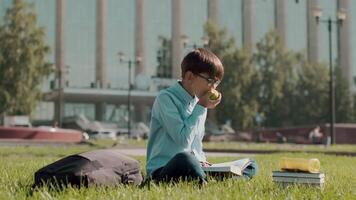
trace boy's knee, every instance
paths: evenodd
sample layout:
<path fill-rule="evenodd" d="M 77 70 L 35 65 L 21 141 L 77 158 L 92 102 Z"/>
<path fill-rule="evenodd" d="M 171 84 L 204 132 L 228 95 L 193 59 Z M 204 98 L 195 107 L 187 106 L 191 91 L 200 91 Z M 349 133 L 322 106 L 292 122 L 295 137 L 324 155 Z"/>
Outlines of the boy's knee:
<path fill-rule="evenodd" d="M 193 155 L 187 152 L 179 152 L 181 153 L 177 153 L 174 157 L 184 160 L 192 159 L 190 158 L 195 156 L 193 156 Z"/>
<path fill-rule="evenodd" d="M 192 154 L 187 152 L 182 152 L 175 155 L 174 158 L 176 165 L 174 166 L 180 169 L 180 170 L 185 171 L 184 174 L 189 177 L 203 179 L 205 180 L 206 176 L 203 170 L 202 169 L 200 164 L 196 157 Z"/>
<path fill-rule="evenodd" d="M 179 153 L 175 155 L 175 159 L 179 160 L 180 162 L 185 163 L 189 165 L 195 165 L 199 164 L 199 162 L 196 157 L 192 154 L 187 152 L 183 152 Z"/>

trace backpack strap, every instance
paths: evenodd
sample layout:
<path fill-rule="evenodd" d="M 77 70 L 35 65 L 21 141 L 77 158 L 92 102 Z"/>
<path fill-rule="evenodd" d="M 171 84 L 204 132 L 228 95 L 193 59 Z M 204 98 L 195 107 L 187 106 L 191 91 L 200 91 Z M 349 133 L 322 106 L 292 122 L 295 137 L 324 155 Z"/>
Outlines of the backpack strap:
<path fill-rule="evenodd" d="M 150 188 L 151 183 L 152 179 L 152 176 L 148 176 L 144 177 L 143 174 L 142 175 L 144 178 L 143 182 L 139 185 L 139 188 L 143 188 L 147 186 L 149 190 Z"/>

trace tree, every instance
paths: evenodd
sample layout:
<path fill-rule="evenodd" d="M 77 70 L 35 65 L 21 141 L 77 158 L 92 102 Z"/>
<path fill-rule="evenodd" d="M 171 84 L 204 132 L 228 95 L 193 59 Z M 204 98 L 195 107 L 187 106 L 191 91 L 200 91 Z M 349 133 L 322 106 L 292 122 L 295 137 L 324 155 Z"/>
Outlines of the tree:
<path fill-rule="evenodd" d="M 224 56 L 228 55 L 236 51 L 237 48 L 235 39 L 232 37 L 228 37 L 226 28 L 221 29 L 214 23 L 210 21 L 208 21 L 204 26 L 204 34 L 209 38 L 209 42 L 207 46 L 208 49 L 210 50 L 222 60 Z"/>
<path fill-rule="evenodd" d="M 354 121 L 354 114 L 352 102 L 352 98 L 349 86 L 347 79 L 342 76 L 341 68 L 338 65 L 335 69 L 335 80 L 336 78 L 335 85 L 335 110 L 336 116 L 335 116 L 337 124 L 338 123 L 349 123 Z"/>
<path fill-rule="evenodd" d="M 258 97 L 259 88 L 257 83 L 261 80 L 261 76 L 253 65 L 252 55 L 244 49 L 239 49 L 223 57 L 226 76 L 225 74 L 224 80 L 221 84 L 221 90 L 224 94 L 220 108 L 218 110 L 219 119 L 222 120 L 227 117 L 232 120 L 233 127 L 242 130 L 250 129 L 256 125 L 255 118 L 259 110 Z"/>
<path fill-rule="evenodd" d="M 225 72 L 223 80 L 219 87 L 219 89 L 223 95 L 222 101 L 216 109 L 217 118 L 220 123 L 224 122 L 229 118 L 232 122 L 232 126 L 237 129 L 247 129 L 253 127 L 256 114 L 258 109 L 258 105 L 256 97 L 257 88 L 255 82 L 260 78 L 252 62 L 252 55 L 243 49 L 237 49 L 234 38 L 228 38 L 226 29 L 219 29 L 215 24 L 208 22 L 205 26 L 205 33 L 209 38 L 209 43 L 208 48 L 218 56 L 223 62 Z"/>
<path fill-rule="evenodd" d="M 259 85 L 260 90 L 259 101 L 259 105 L 266 118 L 265 126 L 274 127 L 325 123 L 330 122 L 330 112 L 329 77 L 328 66 L 322 63 L 313 63 L 309 62 L 304 54 L 287 50 L 283 46 L 275 32 L 269 32 L 257 45 L 257 51 L 254 57 L 259 72 L 261 73 L 262 79 Z M 352 121 L 352 109 L 350 92 L 346 81 L 342 78 L 340 68 L 336 66 L 335 75 L 336 79 L 335 83 L 336 99 L 336 122 L 348 122 Z"/>
<path fill-rule="evenodd" d="M 291 111 L 290 106 L 292 99 L 290 98 L 296 85 L 296 55 L 294 52 L 286 50 L 276 32 L 270 31 L 265 36 L 256 46 L 256 52 L 253 58 L 261 77 L 261 79 L 258 84 L 259 89 L 258 100 L 260 107 L 260 113 L 263 113 L 266 117 L 264 124 L 266 126 L 278 126 L 288 124 L 289 115 Z"/>
<path fill-rule="evenodd" d="M 257 43 L 254 55 L 243 49 L 238 49 L 234 39 L 228 37 L 226 29 L 220 29 L 215 25 L 209 22 L 205 26 L 205 33 L 209 38 L 209 43 L 208 48 L 217 55 L 222 60 L 225 70 L 225 74 L 223 80 L 218 89 L 222 92 L 223 96 L 221 104 L 216 108 L 218 120 L 221 124 L 228 119 L 231 119 L 233 127 L 238 130 L 247 130 L 253 128 L 256 124 L 255 120 L 257 116 L 263 116 L 264 119 L 263 126 L 272 127 L 291 126 L 324 123 L 328 123 L 330 119 L 329 79 L 328 66 L 323 63 L 312 63 L 308 61 L 304 53 L 296 52 L 286 49 L 283 45 L 276 32 L 270 31 Z M 336 114 L 336 122 L 352 122 L 354 119 L 349 87 L 347 83 L 341 76 L 340 67 L 335 68 Z"/>
<path fill-rule="evenodd" d="M 47 56 L 51 50 L 45 42 L 45 30 L 37 25 L 37 19 L 32 5 L 28 4 L 23 0 L 14 0 L 12 7 L 8 9 L 4 18 L 4 22 L 0 27 L 0 113 L 14 114 L 19 115 L 30 115 L 33 111 L 41 97 L 41 93 L 40 86 L 46 77 L 51 73 L 53 68 L 52 64 L 47 61 Z"/>
<path fill-rule="evenodd" d="M 172 61 L 171 48 L 172 44 L 170 39 L 166 38 L 167 37 L 160 36 L 159 39 L 161 43 L 161 44 L 157 52 L 157 60 L 158 64 L 157 69 L 157 77 L 166 78 L 171 78 L 172 76 Z"/>
<path fill-rule="evenodd" d="M 291 118 L 293 118 L 293 125 L 300 125 L 311 124 L 324 123 L 329 121 L 329 86 L 328 88 L 329 77 L 327 65 L 320 63 L 312 63 L 308 62 L 306 57 L 300 54 L 298 57 L 298 62 L 300 66 L 297 73 L 298 75 L 298 82 L 295 89 L 295 93 L 293 96 L 294 102 L 290 105 L 292 108 Z"/>

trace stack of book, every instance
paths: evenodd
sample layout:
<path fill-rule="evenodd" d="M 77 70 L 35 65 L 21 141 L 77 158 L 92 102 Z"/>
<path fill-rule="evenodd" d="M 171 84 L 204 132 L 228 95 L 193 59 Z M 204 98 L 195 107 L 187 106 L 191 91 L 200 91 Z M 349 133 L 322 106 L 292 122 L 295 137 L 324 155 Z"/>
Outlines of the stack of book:
<path fill-rule="evenodd" d="M 306 184 L 315 186 L 319 186 L 323 187 L 325 180 L 325 174 L 320 171 L 320 164 L 319 160 L 315 158 L 311 159 L 297 158 L 282 158 L 280 161 L 280 167 L 281 171 L 273 171 L 272 174 L 273 181 L 276 183 L 280 183 L 284 185 L 293 184 Z"/>
<path fill-rule="evenodd" d="M 314 173 L 300 172 L 280 171 L 273 171 L 272 173 L 272 177 L 274 182 L 286 185 L 291 184 L 305 184 L 313 186 L 318 186 L 323 187 L 325 179 L 325 174 L 320 172 L 321 173 Z"/>

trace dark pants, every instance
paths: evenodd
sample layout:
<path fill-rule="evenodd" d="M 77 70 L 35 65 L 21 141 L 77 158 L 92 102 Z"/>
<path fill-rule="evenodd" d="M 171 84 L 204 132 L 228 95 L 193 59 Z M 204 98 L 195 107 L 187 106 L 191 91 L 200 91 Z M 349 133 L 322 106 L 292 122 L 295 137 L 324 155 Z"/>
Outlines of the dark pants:
<path fill-rule="evenodd" d="M 201 166 L 200 162 L 197 160 L 195 156 L 189 153 L 183 152 L 175 155 L 165 166 L 160 168 L 156 170 L 152 173 L 152 179 L 158 182 L 169 182 L 171 181 L 176 182 L 180 180 L 180 179 L 185 180 L 198 180 L 200 184 L 201 183 L 205 183 L 206 181 L 206 175 L 202 169 Z"/>

